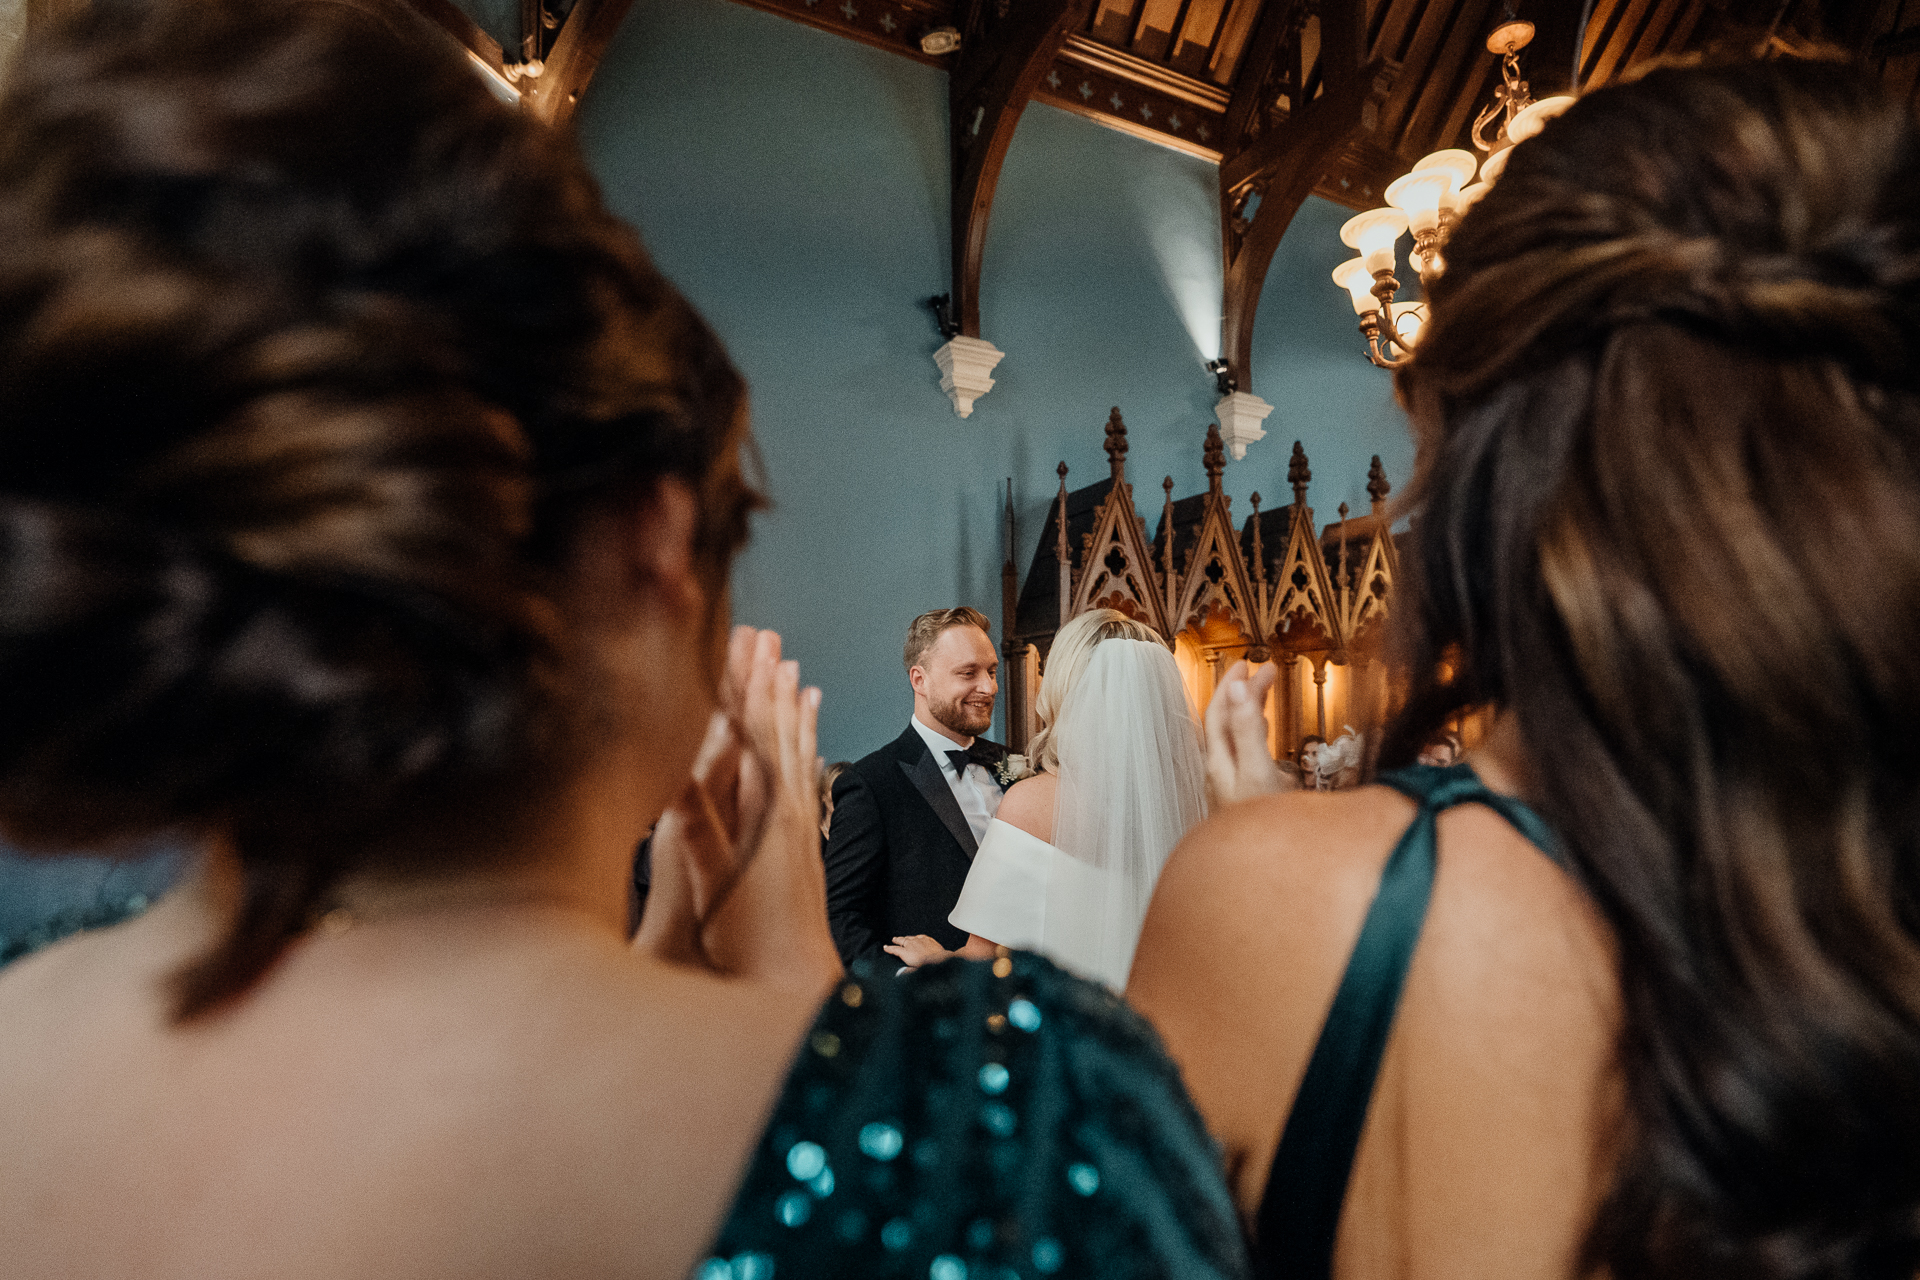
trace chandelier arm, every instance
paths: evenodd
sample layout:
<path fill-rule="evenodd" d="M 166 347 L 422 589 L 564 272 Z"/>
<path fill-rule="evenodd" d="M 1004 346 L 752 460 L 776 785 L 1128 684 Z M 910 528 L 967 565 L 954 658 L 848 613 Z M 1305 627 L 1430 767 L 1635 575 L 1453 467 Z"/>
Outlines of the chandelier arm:
<path fill-rule="evenodd" d="M 1491 152 L 1495 139 L 1483 138 L 1483 133 L 1486 127 L 1502 109 L 1503 101 L 1497 98 L 1480 111 L 1471 128 L 1470 137 L 1475 148 L 1484 152 Z M 1504 131 L 1504 119 L 1499 127 Z"/>
<path fill-rule="evenodd" d="M 1411 352 L 1387 330 L 1384 352 L 1381 311 L 1370 311 L 1361 317 L 1359 324 L 1360 331 L 1367 341 L 1369 361 L 1378 367 L 1391 370 L 1404 366 L 1411 358 Z M 1389 353 L 1394 346 L 1398 346 L 1406 355 L 1396 358 Z"/>

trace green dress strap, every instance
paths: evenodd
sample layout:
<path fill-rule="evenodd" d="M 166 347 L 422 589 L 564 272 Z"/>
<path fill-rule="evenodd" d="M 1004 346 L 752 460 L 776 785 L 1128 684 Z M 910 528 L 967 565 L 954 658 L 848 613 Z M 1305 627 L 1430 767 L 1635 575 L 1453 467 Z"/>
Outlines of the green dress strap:
<path fill-rule="evenodd" d="M 1383 774 L 1378 781 L 1412 798 L 1420 809 L 1391 853 L 1286 1122 L 1255 1223 L 1254 1274 L 1273 1280 L 1325 1280 L 1330 1276 L 1338 1223 L 1353 1161 L 1406 976 L 1427 912 L 1436 866 L 1436 826 L 1439 813 L 1462 803 L 1479 803 L 1494 810 L 1559 866 L 1566 863 L 1547 824 L 1527 806 L 1490 791 L 1465 763 L 1447 767 L 1415 766 Z"/>

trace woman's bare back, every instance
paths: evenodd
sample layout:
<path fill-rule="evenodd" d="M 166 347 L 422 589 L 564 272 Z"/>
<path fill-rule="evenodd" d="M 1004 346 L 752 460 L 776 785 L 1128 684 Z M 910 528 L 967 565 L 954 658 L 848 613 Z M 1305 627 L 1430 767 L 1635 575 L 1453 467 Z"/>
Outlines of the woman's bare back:
<path fill-rule="evenodd" d="M 1608 935 L 1571 880 L 1487 808 L 1469 805 L 1440 815 L 1438 868 L 1430 906 L 1375 1087 L 1347 1191 L 1335 1254 L 1335 1274 L 1342 1277 L 1566 1277 L 1582 1234 L 1604 1185 L 1607 1136 L 1614 1130 L 1611 1069 L 1617 1000 Z M 1136 957 L 1128 995 L 1161 1029 L 1208 1124 L 1226 1147 L 1236 1199 L 1249 1221 L 1260 1202 L 1279 1136 L 1390 851 L 1414 815 L 1413 803 L 1384 787 L 1345 793 L 1279 795 L 1230 808 L 1188 837 L 1165 871 Z M 1488 781 L 1504 791 L 1497 766 Z"/>
<path fill-rule="evenodd" d="M 192 903 L 176 897 L 139 920 L 49 949 L 0 976 L 0 1123 L 11 1157 L 0 1165 L 0 1231 L 13 1273 L 38 1277 L 398 1276 L 684 1276 L 718 1226 L 814 1007 L 807 1001 L 672 968 L 638 955 L 589 919 L 557 908 L 468 909 L 317 933 L 295 946 L 247 999 L 182 1029 L 167 1024 L 163 978 L 205 931 Z"/>

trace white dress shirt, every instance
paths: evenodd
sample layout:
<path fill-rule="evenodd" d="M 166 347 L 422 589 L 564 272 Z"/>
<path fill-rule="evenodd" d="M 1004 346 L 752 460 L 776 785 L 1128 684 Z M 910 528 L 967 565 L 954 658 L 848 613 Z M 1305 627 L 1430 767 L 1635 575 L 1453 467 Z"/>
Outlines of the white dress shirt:
<path fill-rule="evenodd" d="M 928 747 L 973 833 L 977 845 L 983 840 L 1004 793 L 985 767 L 976 763 L 969 763 L 965 769 L 956 773 L 946 752 L 964 748 L 963 745 L 920 722 L 916 715 L 909 720 Z"/>

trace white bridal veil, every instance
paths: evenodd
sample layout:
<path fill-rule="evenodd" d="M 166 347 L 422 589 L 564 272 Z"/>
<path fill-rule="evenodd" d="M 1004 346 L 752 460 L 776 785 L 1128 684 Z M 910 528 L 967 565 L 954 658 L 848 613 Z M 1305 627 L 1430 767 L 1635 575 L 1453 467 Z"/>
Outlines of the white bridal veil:
<path fill-rule="evenodd" d="M 1043 937 L 1066 945 L 1073 954 L 1098 957 L 1097 974 L 1117 989 L 1123 987 L 1154 884 L 1176 841 L 1205 815 L 1202 735 L 1189 707 L 1174 657 L 1158 643 L 1113 637 L 1098 643 L 1061 709 L 1053 734 L 1060 765 L 1052 843 L 1076 862 L 1100 873 L 1090 877 L 1057 863 L 1048 886 Z"/>

